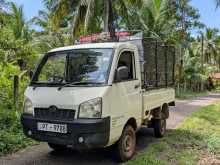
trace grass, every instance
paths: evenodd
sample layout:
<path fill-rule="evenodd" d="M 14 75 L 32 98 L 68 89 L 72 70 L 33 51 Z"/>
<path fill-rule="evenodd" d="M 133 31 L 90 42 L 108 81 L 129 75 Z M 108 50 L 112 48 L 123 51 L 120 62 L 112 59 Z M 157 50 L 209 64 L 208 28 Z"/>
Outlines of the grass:
<path fill-rule="evenodd" d="M 2 107 L 0 110 L 0 156 L 3 156 L 7 154 L 13 153 L 28 146 L 37 144 L 38 143 L 28 138 L 26 138 L 22 131 L 22 129 L 20 121 L 20 117 L 16 115 L 15 111 L 9 110 L 4 110 Z"/>
<path fill-rule="evenodd" d="M 198 97 L 207 96 L 211 94 L 212 93 L 220 92 L 220 87 L 215 87 L 217 88 L 211 91 L 203 91 L 197 92 L 199 91 L 195 92 L 190 90 L 185 90 L 187 91 L 182 90 L 178 91 L 176 89 L 176 98 L 182 100 L 190 99 Z"/>
<path fill-rule="evenodd" d="M 204 165 L 213 163 L 220 164 L 220 104 L 220 103 L 205 107 L 195 113 L 190 117 L 186 119 L 183 123 L 178 126 L 176 130 L 169 130 L 165 137 L 152 144 L 142 153 L 138 155 L 132 160 L 123 165 L 136 165 L 134 164 L 143 165 L 179 165 L 195 165 L 202 161 Z M 219 161 L 218 163 L 215 162 Z"/>
<path fill-rule="evenodd" d="M 207 91 L 197 92 L 195 92 L 187 90 L 188 91 L 182 91 L 176 92 L 176 98 L 182 100 L 189 99 L 197 97 L 207 96 L 211 93 Z"/>

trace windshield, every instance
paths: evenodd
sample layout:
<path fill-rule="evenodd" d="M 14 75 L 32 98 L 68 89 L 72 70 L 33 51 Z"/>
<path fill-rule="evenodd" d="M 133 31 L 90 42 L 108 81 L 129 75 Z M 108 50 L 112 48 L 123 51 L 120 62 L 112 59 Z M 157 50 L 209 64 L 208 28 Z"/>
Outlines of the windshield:
<path fill-rule="evenodd" d="M 35 74 L 33 79 L 33 83 L 59 84 L 74 83 L 74 82 L 88 84 L 102 84 L 107 83 L 108 77 L 113 51 L 113 49 L 82 49 L 78 50 L 74 50 L 66 52 L 58 52 L 47 55 L 43 59 L 37 70 L 36 74 Z"/>

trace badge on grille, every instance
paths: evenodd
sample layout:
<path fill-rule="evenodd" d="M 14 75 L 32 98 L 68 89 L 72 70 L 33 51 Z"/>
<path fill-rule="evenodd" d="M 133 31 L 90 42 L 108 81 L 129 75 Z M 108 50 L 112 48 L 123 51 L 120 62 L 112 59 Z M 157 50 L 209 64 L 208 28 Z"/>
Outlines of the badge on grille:
<path fill-rule="evenodd" d="M 49 116 L 56 118 L 57 116 L 58 110 L 57 112 L 58 108 L 55 106 L 51 106 L 50 108 L 49 106 L 49 111 L 51 115 Z"/>
<path fill-rule="evenodd" d="M 51 112 L 56 112 L 58 108 L 55 106 L 50 106 L 49 109 Z"/>

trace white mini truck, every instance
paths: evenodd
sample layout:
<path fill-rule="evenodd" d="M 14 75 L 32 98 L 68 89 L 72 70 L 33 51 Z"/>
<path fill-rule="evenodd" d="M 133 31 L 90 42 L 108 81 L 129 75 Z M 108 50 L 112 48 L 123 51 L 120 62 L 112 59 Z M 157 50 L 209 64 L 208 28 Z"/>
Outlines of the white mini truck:
<path fill-rule="evenodd" d="M 131 37 L 118 42 L 96 43 L 83 44 L 60 48 L 52 50 L 43 56 L 31 77 L 31 82 L 25 92 L 24 110 L 21 119 L 25 135 L 36 140 L 46 142 L 55 150 L 60 150 L 70 146 L 77 149 L 93 149 L 106 147 L 114 145 L 116 154 L 120 161 L 127 161 L 134 155 L 136 142 L 136 133 L 142 126 L 154 128 L 155 137 L 162 137 L 166 130 L 166 120 L 169 116 L 169 106 L 175 106 L 174 76 L 175 52 L 175 48 L 158 41 L 146 38 L 139 38 L 136 36 Z"/>

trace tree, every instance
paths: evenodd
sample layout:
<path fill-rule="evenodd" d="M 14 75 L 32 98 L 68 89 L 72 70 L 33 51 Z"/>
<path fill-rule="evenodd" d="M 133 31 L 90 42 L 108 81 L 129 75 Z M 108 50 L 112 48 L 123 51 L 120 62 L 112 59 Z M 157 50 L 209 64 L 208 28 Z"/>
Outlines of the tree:
<path fill-rule="evenodd" d="M 0 0 L 0 10 L 2 13 L 3 7 L 4 7 L 6 3 L 5 0 Z"/>
<path fill-rule="evenodd" d="M 215 65 L 219 63 L 219 43 L 218 29 L 206 28 L 205 32 L 200 32 L 200 34 L 197 38 L 193 43 L 194 43 L 194 48 L 198 50 L 199 54 L 200 56 L 201 54 L 201 60 L 200 60 L 202 64 L 209 65 Z"/>
<path fill-rule="evenodd" d="M 134 22 L 133 27 L 134 28 L 142 29 L 148 37 L 154 37 L 166 40 L 167 39 L 176 31 L 176 25 L 175 12 L 173 12 L 170 16 L 170 11 L 172 7 L 172 4 L 170 4 L 170 1 L 164 0 L 154 0 L 150 1 L 147 1 L 140 11 L 137 15 L 134 15 L 138 21 L 139 22 Z"/>
<path fill-rule="evenodd" d="M 10 19 L 9 17 L 11 16 L 5 11 L 5 7 L 6 9 L 8 7 L 8 3 L 5 2 L 5 0 L 0 0 L 0 28 L 5 25 L 7 24 Z"/>
<path fill-rule="evenodd" d="M 69 16 L 73 18 L 71 23 L 71 20 L 69 21 L 71 25 L 72 33 L 73 37 L 79 36 L 81 34 L 100 31 L 113 31 L 110 29 L 114 29 L 115 20 L 117 15 L 122 14 L 121 17 L 122 19 L 124 15 L 127 15 L 126 7 L 130 4 L 137 5 L 142 3 L 142 0 L 104 0 L 100 1 L 92 0 L 81 0 L 75 1 L 59 0 L 61 1 L 56 0 L 52 1 L 48 0 L 44 0 L 45 3 L 50 10 L 53 14 L 54 19 L 57 23 L 57 26 L 62 19 Z"/>
<path fill-rule="evenodd" d="M 10 5 L 10 13 L 11 11 L 10 15 L 12 19 L 11 18 L 11 23 L 10 25 L 13 30 L 14 34 L 16 38 L 17 39 L 22 38 L 26 40 L 26 41 L 30 40 L 30 36 L 28 27 L 28 23 L 26 22 L 25 21 L 23 9 L 23 6 L 18 7 L 15 3 L 11 2 Z"/>
<path fill-rule="evenodd" d="M 44 53 L 53 48 L 57 47 L 61 47 L 67 45 L 72 44 L 74 43 L 71 43 L 69 38 L 70 36 L 68 30 L 70 29 L 64 25 L 63 25 L 58 28 L 54 26 L 52 18 L 53 18 L 52 13 L 47 10 L 40 10 L 37 17 L 36 15 L 31 21 L 34 25 L 40 26 L 42 28 L 40 32 L 35 31 L 32 36 L 33 36 L 33 40 L 31 41 L 32 45 L 34 45 L 40 54 Z"/>
<path fill-rule="evenodd" d="M 177 22 L 176 27 L 178 30 L 178 37 L 177 41 L 179 49 L 179 55 L 178 59 L 177 64 L 179 70 L 178 77 L 178 83 L 180 84 L 184 84 L 184 62 L 185 56 L 190 46 L 191 41 L 190 32 L 191 29 L 200 28 L 198 29 L 203 28 L 203 24 L 200 23 L 199 19 L 200 15 L 197 9 L 193 8 L 190 4 L 190 0 L 177 0 L 176 3 L 176 16 Z"/>
<path fill-rule="evenodd" d="M 1 37 L 0 42 L 0 53 L 2 64 L 7 66 L 8 63 L 13 63 L 20 67 L 21 71 L 29 67 L 33 61 L 35 57 L 36 54 L 35 49 L 31 44 L 32 34 L 29 28 L 28 23 L 24 18 L 23 8 L 22 6 L 18 7 L 15 3 L 8 3 L 6 7 L 7 7 L 7 10 L 3 10 L 2 13 L 3 23 L 1 28 L 0 29 L 0 33 Z"/>
<path fill-rule="evenodd" d="M 204 45 L 205 59 L 206 63 L 211 64 L 216 64 L 217 60 L 217 43 L 216 43 L 218 31 L 219 30 L 215 29 L 207 28 L 206 31 L 204 41 Z"/>
<path fill-rule="evenodd" d="M 50 15 L 49 11 L 45 10 L 41 10 L 38 12 L 38 16 L 33 17 L 31 21 L 34 24 L 41 27 L 45 33 L 49 33 L 49 32 L 53 31 L 51 20 L 51 13 Z"/>
<path fill-rule="evenodd" d="M 216 6 L 216 8 L 219 8 L 220 6 L 220 0 L 215 0 Z"/>

